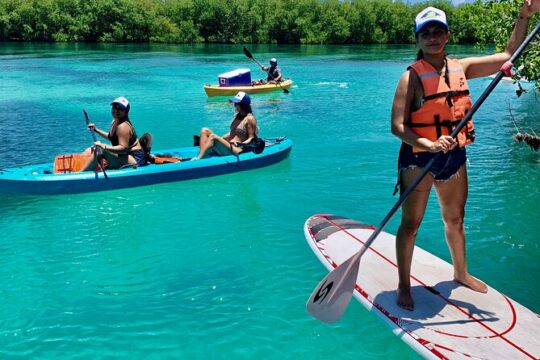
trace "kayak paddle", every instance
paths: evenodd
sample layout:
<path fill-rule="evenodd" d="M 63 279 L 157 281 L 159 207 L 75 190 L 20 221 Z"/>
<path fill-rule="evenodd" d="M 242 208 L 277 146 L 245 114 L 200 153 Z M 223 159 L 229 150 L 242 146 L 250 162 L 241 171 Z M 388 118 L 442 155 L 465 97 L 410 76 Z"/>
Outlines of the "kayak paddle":
<path fill-rule="evenodd" d="M 94 146 L 94 151 L 97 158 L 105 179 L 108 179 L 108 176 L 105 170 L 105 167 L 103 161 L 103 150 L 102 148 L 98 146 Z M 86 110 L 82 109 L 85 116 L 85 120 L 87 125 L 91 124 L 90 123 L 90 120 Z M 96 135 L 92 130 L 91 133 L 94 143 L 97 141 Z"/>
<path fill-rule="evenodd" d="M 249 58 L 259 65 L 259 67 L 263 67 L 253 56 L 251 52 L 245 47 L 243 49 L 244 54 Z M 282 87 L 280 83 L 276 81 L 277 85 L 285 92 L 283 93 L 289 94 L 289 90 L 285 88 Z M 275 78 L 268 72 L 267 73 L 275 82 Z"/>
<path fill-rule="evenodd" d="M 436 160 L 442 155 L 440 151 L 427 163 L 422 172 L 402 194 L 396 203 L 357 253 L 335 268 L 319 283 L 311 295 L 306 305 L 308 312 L 314 317 L 323 322 L 332 323 L 338 320 L 346 309 L 351 299 L 354 289 L 359 270 L 360 259 L 409 195 L 414 190 L 429 171 Z M 511 68 L 513 63 L 522 53 L 525 48 L 540 30 L 540 22 L 527 37 L 506 63 L 501 68 L 494 79 L 488 86 L 466 115 L 458 124 L 450 136 L 454 139 L 490 94 L 503 77 L 507 71 Z"/>

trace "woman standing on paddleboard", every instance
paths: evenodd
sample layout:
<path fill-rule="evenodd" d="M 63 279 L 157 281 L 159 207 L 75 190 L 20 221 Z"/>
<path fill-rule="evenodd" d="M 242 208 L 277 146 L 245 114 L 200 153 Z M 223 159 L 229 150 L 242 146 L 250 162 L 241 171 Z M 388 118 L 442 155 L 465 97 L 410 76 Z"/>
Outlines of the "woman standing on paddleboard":
<path fill-rule="evenodd" d="M 448 58 L 445 53 L 445 46 L 450 36 L 445 12 L 429 6 L 415 17 L 415 37 L 419 49 L 417 61 L 408 68 L 399 81 L 393 101 L 391 123 L 392 133 L 402 140 L 398 163 L 398 183 L 402 192 L 416 179 L 430 160 L 438 153 L 442 152 L 435 161 L 429 172 L 403 204 L 401 223 L 397 233 L 396 248 L 399 278 L 397 302 L 400 307 L 413 311 L 414 303 L 411 295 L 410 272 L 416 234 L 423 218 L 432 186 L 436 189 L 445 229 L 445 235 L 451 254 L 454 270 L 454 280 L 478 292 L 487 292 L 487 285 L 468 274 L 465 251 L 464 212 L 468 189 L 465 146 L 474 141 L 474 127 L 471 120 L 455 139 L 449 136 L 452 130 L 471 108 L 467 79 L 484 77 L 498 72 L 516 50 L 525 37 L 529 18 L 540 10 L 540 0 L 525 0 L 521 9 L 512 34 L 504 52 L 482 57 L 472 57 L 458 60 Z"/>

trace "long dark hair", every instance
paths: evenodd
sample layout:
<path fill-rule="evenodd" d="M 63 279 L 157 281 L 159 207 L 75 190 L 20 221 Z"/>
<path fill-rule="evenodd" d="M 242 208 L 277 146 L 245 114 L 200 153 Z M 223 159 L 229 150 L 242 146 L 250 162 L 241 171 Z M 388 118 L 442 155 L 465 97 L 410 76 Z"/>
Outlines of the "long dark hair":
<path fill-rule="evenodd" d="M 242 102 L 238 103 L 238 104 L 240 108 L 242 113 L 243 113 L 242 117 L 245 117 L 246 114 L 252 113 L 252 109 L 250 104 Z M 238 114 L 240 114 L 239 112 Z"/>

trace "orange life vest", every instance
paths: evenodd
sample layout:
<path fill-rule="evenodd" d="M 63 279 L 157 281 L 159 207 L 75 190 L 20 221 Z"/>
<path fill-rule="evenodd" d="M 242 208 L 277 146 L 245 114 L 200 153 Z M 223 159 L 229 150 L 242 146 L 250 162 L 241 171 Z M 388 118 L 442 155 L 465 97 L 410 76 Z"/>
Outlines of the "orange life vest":
<path fill-rule="evenodd" d="M 457 60 L 447 59 L 447 68 L 450 86 L 445 82 L 445 78 L 439 74 L 433 66 L 424 60 L 420 60 L 409 66 L 415 71 L 422 83 L 424 94 L 421 107 L 416 111 L 411 113 L 410 122 L 406 124 L 417 134 L 432 141 L 436 141 L 441 135 L 450 135 L 460 120 L 464 118 L 472 106 L 465 74 L 461 65 Z M 459 146 L 463 147 L 473 142 L 475 138 L 474 126 L 471 118 L 457 136 Z M 413 146 L 413 152 L 421 152 L 425 150 Z"/>

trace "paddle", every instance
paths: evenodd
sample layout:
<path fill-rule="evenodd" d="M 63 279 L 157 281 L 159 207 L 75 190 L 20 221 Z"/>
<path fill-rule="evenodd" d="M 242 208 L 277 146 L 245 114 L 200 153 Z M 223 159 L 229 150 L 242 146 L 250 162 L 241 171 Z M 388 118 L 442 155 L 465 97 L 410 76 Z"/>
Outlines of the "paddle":
<path fill-rule="evenodd" d="M 404 192 L 379 225 L 357 253 L 331 271 L 317 286 L 311 295 L 306 305 L 308 312 L 313 316 L 323 322 L 332 323 L 339 319 L 347 307 L 351 299 L 355 285 L 359 270 L 360 259 L 398 209 L 429 171 L 436 159 L 440 157 L 441 153 L 439 152 L 427 163 L 422 172 Z M 466 115 L 458 124 L 454 131 L 450 134 L 454 139 L 490 94 L 503 77 L 504 73 L 521 54 L 540 29 L 540 23 L 538 23 L 534 30 L 530 33 L 515 52 L 507 63 L 505 63 L 494 79 L 488 86 Z"/>
<path fill-rule="evenodd" d="M 105 170 L 105 167 L 103 161 L 103 150 L 102 148 L 98 146 L 94 146 L 94 150 L 102 171 L 105 178 L 106 179 L 108 179 L 108 176 Z M 85 121 L 88 126 L 91 122 L 87 113 L 83 108 L 83 112 L 85 116 Z M 97 139 L 95 134 L 92 130 L 91 132 L 94 143 L 98 140 Z"/>
<path fill-rule="evenodd" d="M 259 67 L 263 67 L 253 56 L 251 52 L 245 47 L 243 49 L 244 54 L 249 58 L 259 65 Z M 284 92 L 284 93 L 289 94 L 289 90 L 281 86 L 280 82 L 276 81 L 274 77 L 268 72 L 267 72 L 270 76 Z"/>

